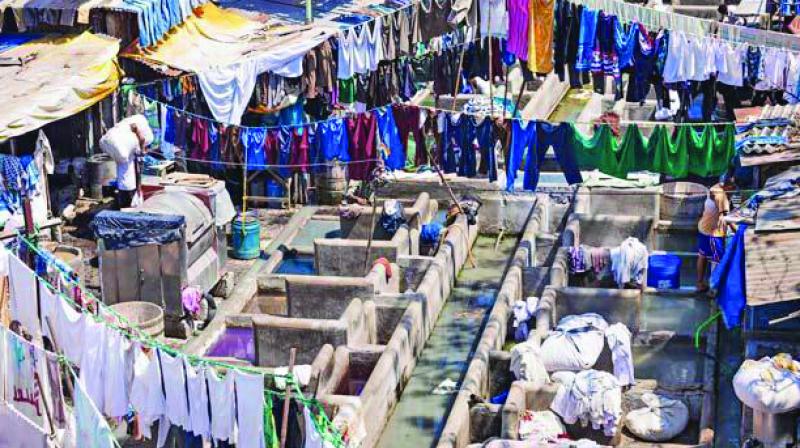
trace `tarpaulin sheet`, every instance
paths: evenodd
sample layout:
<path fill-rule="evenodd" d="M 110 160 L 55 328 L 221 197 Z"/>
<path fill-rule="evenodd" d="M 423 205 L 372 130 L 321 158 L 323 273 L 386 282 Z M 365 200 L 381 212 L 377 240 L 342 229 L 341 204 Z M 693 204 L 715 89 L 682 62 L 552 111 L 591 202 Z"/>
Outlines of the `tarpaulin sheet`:
<path fill-rule="evenodd" d="M 115 91 L 119 84 L 120 76 L 116 55 L 119 50 L 118 39 L 86 33 L 73 36 L 47 36 L 7 50 L 2 53 L 2 58 L 18 58 L 20 64 L 0 65 L 0 96 L 3 100 L 0 110 L 0 141 L 27 133 L 54 121 L 71 116 L 93 105 Z"/>
<path fill-rule="evenodd" d="M 185 217 L 178 215 L 114 211 L 106 210 L 97 214 L 93 220 L 91 226 L 96 238 L 102 239 L 106 249 L 117 250 L 143 246 L 151 244 L 161 245 L 181 240 L 185 227 Z"/>
<path fill-rule="evenodd" d="M 305 53 L 328 37 L 335 35 L 339 30 L 332 26 L 280 25 L 267 23 L 249 18 L 242 14 L 207 3 L 200 8 L 199 12 L 171 31 L 168 38 L 153 47 L 142 50 L 136 45 L 132 45 L 121 53 L 121 56 L 152 64 L 160 64 L 187 72 L 202 73 L 216 68 L 234 65 L 244 60 L 262 58 L 274 54 L 284 59 L 289 56 L 302 57 Z"/>
<path fill-rule="evenodd" d="M 43 34 L 12 34 L 10 35 L 0 35 L 0 52 L 5 51 L 34 40 L 41 38 Z"/>

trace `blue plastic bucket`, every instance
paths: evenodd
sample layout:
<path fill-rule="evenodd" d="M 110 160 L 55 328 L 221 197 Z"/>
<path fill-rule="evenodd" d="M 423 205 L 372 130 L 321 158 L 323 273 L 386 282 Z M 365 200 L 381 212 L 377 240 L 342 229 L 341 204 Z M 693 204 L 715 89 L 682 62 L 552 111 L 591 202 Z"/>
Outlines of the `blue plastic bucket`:
<path fill-rule="evenodd" d="M 239 259 L 252 259 L 257 258 L 260 254 L 260 222 L 255 216 L 248 214 L 237 214 L 232 223 L 233 257 Z"/>
<path fill-rule="evenodd" d="M 682 260 L 675 254 L 664 253 L 662 254 L 654 254 L 649 256 L 647 278 L 647 286 L 659 289 L 680 289 L 680 273 Z"/>

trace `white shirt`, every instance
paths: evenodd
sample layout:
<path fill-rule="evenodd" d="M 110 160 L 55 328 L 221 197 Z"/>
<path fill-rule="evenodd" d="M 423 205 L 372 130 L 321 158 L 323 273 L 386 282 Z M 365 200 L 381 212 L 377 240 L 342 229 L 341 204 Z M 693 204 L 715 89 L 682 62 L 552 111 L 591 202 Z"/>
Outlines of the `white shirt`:
<path fill-rule="evenodd" d="M 189 430 L 195 434 L 202 436 L 205 440 L 209 440 L 211 433 L 210 420 L 208 408 L 208 397 L 206 385 L 206 369 L 201 369 L 197 370 L 186 361 L 187 386 L 189 391 L 190 419 L 190 425 Z"/>
<path fill-rule="evenodd" d="M 166 416 L 170 422 L 185 429 L 189 427 L 190 422 L 188 412 L 189 412 L 187 400 L 186 385 L 184 370 L 184 361 L 181 356 L 173 357 L 164 352 L 160 352 L 161 368 L 163 376 L 166 404 Z"/>
<path fill-rule="evenodd" d="M 663 78 L 665 83 L 673 83 L 687 80 L 688 66 L 691 62 L 689 61 L 691 54 L 687 40 L 684 34 L 679 31 L 673 31 L 669 36 L 668 45 L 668 49 L 663 72 Z"/>
<path fill-rule="evenodd" d="M 237 414 L 236 418 L 238 430 L 237 448 L 265 448 L 266 443 L 264 437 L 263 425 L 264 421 L 264 376 L 260 374 L 252 374 L 239 371 L 229 372 L 229 376 L 233 374 L 237 400 Z"/>
<path fill-rule="evenodd" d="M 338 37 L 338 54 L 337 75 L 339 79 L 348 79 L 352 77 L 354 73 L 352 61 L 352 56 L 353 52 L 355 31 L 345 31 Z"/>
<path fill-rule="evenodd" d="M 350 61 L 351 61 L 352 66 L 353 73 L 364 74 L 368 73 L 370 65 L 370 58 L 369 54 L 370 38 L 369 24 L 367 23 L 362 25 L 360 30 L 351 31 L 353 42 Z"/>
<path fill-rule="evenodd" d="M 480 26 L 480 31 L 482 37 L 488 35 L 506 37 L 508 30 L 508 17 L 505 0 L 479 0 Z"/>
<path fill-rule="evenodd" d="M 58 298 L 54 306 L 54 311 L 55 315 L 54 330 L 56 334 L 56 342 L 67 358 L 75 364 L 79 364 L 82 357 L 84 344 L 84 332 L 86 316 L 82 313 L 74 310 L 66 300 Z"/>
<path fill-rule="evenodd" d="M 368 23 L 364 25 L 364 32 L 368 33 L 366 46 L 367 52 L 367 68 L 369 71 L 373 71 L 377 70 L 380 61 L 384 60 L 383 49 L 383 26 L 381 17 L 377 17 L 374 22 L 374 29 L 370 32 Z"/>
<path fill-rule="evenodd" d="M 84 329 L 84 338 L 85 344 L 80 363 L 80 380 L 84 384 L 87 394 L 92 400 L 98 409 L 104 409 L 105 403 L 105 395 L 104 372 L 105 360 L 107 349 L 107 332 L 111 331 L 106 327 L 104 323 L 97 322 L 90 318 L 84 320 L 85 324 Z"/>
<path fill-rule="evenodd" d="M 121 417 L 127 414 L 129 402 L 130 386 L 128 377 L 133 368 L 133 354 L 131 342 L 118 331 L 109 330 L 106 335 L 106 350 L 104 374 L 104 396 L 105 400 L 103 414 L 109 417 Z"/>
<path fill-rule="evenodd" d="M 217 440 L 235 442 L 235 413 L 234 390 L 234 377 L 233 372 L 229 372 L 224 379 L 220 379 L 211 368 L 206 373 L 206 375 L 209 391 L 209 397 L 212 407 L 212 424 L 211 429 L 212 437 Z"/>
<path fill-rule="evenodd" d="M 165 414 L 165 401 L 161 381 L 161 370 L 154 353 L 149 357 L 137 347 L 135 351 L 134 374 L 130 396 L 130 403 L 138 415 L 142 433 L 147 439 L 151 438 L 151 425 Z"/>
<path fill-rule="evenodd" d="M 769 90 L 784 89 L 785 85 L 785 73 L 788 61 L 787 53 L 781 49 L 767 48 L 762 54 L 764 73 L 763 79 L 754 86 L 754 90 Z"/>
<path fill-rule="evenodd" d="M 117 188 L 122 191 L 129 191 L 136 190 L 135 158 L 136 154 L 132 152 L 127 162 L 117 162 Z"/>
<path fill-rule="evenodd" d="M 716 64 L 718 73 L 717 81 L 730 86 L 741 87 L 744 85 L 744 70 L 743 65 L 746 48 L 742 45 L 735 46 L 730 43 L 719 41 L 715 53 Z"/>
<path fill-rule="evenodd" d="M 800 54 L 792 52 L 789 52 L 787 58 L 786 87 L 784 97 L 790 104 L 796 104 L 798 101 L 797 94 L 798 96 L 798 88 L 800 88 Z"/>

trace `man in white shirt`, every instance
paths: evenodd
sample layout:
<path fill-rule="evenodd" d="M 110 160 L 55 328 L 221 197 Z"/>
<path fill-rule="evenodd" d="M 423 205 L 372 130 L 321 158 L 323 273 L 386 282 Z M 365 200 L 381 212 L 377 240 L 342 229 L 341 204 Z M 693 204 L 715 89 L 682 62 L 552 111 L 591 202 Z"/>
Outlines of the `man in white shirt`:
<path fill-rule="evenodd" d="M 137 156 L 146 152 L 146 146 L 144 136 L 135 123 L 130 123 L 131 131 L 136 135 L 139 142 L 139 150 L 131 153 L 126 162 L 117 162 L 117 204 L 120 209 L 130 207 L 134 197 L 138 189 L 139 179 L 139 173 L 137 167 Z"/>

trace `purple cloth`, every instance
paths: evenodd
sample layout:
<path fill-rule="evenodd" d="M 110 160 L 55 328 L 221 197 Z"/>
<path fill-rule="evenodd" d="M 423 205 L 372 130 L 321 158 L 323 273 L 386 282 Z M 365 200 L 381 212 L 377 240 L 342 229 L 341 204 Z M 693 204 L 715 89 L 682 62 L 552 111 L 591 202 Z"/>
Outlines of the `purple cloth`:
<path fill-rule="evenodd" d="M 201 303 L 202 295 L 199 289 L 195 287 L 187 287 L 182 290 L 181 296 L 181 301 L 184 309 L 191 314 L 195 314 L 199 313 L 201 308 L 200 303 Z"/>

